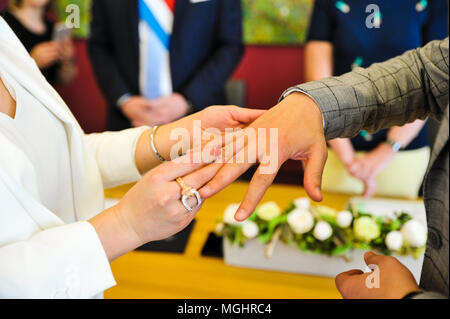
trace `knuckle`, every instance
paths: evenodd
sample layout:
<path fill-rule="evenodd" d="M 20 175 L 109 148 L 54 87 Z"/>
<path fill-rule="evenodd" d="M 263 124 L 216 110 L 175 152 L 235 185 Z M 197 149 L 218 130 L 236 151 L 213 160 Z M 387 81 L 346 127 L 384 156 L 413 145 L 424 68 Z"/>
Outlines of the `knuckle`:
<path fill-rule="evenodd" d="M 171 197 L 169 193 L 161 191 L 158 191 L 157 193 L 156 191 L 157 201 L 158 206 L 162 208 L 167 206 L 170 202 L 171 201 Z"/>
<path fill-rule="evenodd" d="M 163 175 L 158 171 L 154 171 L 149 174 L 149 181 L 154 183 L 158 183 L 163 180 Z"/>

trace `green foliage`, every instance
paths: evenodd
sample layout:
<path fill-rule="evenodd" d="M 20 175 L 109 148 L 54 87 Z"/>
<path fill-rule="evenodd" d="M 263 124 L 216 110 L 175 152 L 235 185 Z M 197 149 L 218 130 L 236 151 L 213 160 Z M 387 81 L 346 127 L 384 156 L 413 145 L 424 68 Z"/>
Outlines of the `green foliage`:
<path fill-rule="evenodd" d="M 315 215 L 315 224 L 319 220 L 323 220 L 329 223 L 333 231 L 333 235 L 326 240 L 322 241 L 315 238 L 313 234 L 313 229 L 305 234 L 295 234 L 289 225 L 287 219 L 288 214 L 295 209 L 295 204 L 291 203 L 282 213 L 279 217 L 266 221 L 259 218 L 255 211 L 251 216 L 249 220 L 257 224 L 259 231 L 258 240 L 265 244 L 270 242 L 273 238 L 274 234 L 277 230 L 280 235 L 279 239 L 286 244 L 296 247 L 301 251 L 332 256 L 342 256 L 346 258 L 353 249 L 374 250 L 389 256 L 392 252 L 387 247 L 385 243 L 386 237 L 389 232 L 400 229 L 408 220 L 412 219 L 408 213 L 402 212 L 398 214 L 394 214 L 394 218 L 380 217 L 376 217 L 366 212 L 360 210 L 352 213 L 354 217 L 353 221 L 362 217 L 371 218 L 378 227 L 380 231 L 380 235 L 369 242 L 361 241 L 355 237 L 353 229 L 353 222 L 349 227 L 345 228 L 340 227 L 336 221 L 336 215 L 330 214 L 323 214 L 319 216 Z M 242 247 L 247 239 L 242 233 L 241 225 L 229 225 L 225 224 L 223 234 L 232 243 Z M 411 255 L 417 258 L 424 252 L 425 246 L 420 248 L 404 247 L 395 253 L 402 255 Z M 312 210 L 319 211 L 314 206 Z"/>
<path fill-rule="evenodd" d="M 303 44 L 305 39 L 309 21 L 309 17 L 313 2 L 312 0 L 243 0 L 244 32 L 246 44 L 279 44 L 284 45 Z"/>

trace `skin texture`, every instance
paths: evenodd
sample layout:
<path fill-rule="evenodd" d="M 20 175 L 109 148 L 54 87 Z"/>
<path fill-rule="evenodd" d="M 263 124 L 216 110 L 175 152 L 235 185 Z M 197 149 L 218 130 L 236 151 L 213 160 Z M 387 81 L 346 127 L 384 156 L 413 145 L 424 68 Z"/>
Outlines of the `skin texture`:
<path fill-rule="evenodd" d="M 384 256 L 376 254 L 372 252 L 367 252 L 364 257 L 365 261 L 367 265 L 377 265 L 379 272 L 379 288 L 368 288 L 366 284 L 366 280 L 373 273 L 364 273 L 360 270 L 354 269 L 340 274 L 336 277 L 335 282 L 337 288 L 344 298 L 349 299 L 398 299 L 402 298 L 408 294 L 420 290 L 411 272 L 395 258 L 391 256 Z"/>
<path fill-rule="evenodd" d="M 333 149 L 350 174 L 361 181 L 365 185 L 364 196 L 369 197 L 374 196 L 378 188 L 376 181 L 376 176 L 387 166 L 391 163 L 395 156 L 395 152 L 388 145 L 381 144 L 361 158 L 357 159 L 355 156 L 355 151 L 349 139 L 335 139 L 328 141 L 329 146 Z M 330 42 L 322 41 L 309 41 L 305 47 L 305 74 L 307 82 L 330 77 L 333 75 L 333 46 Z M 427 121 L 418 120 L 400 127 L 394 127 L 389 130 L 388 134 L 388 138 L 401 143 L 405 148 L 419 133 Z"/>
<path fill-rule="evenodd" d="M 305 163 L 304 186 L 309 196 L 316 201 L 322 201 L 321 186 L 322 173 L 327 156 L 327 151 L 323 129 L 322 117 L 320 110 L 313 100 L 304 94 L 293 93 L 265 113 L 248 127 L 253 129 L 264 128 L 276 128 L 278 132 L 278 147 L 277 170 L 271 174 L 261 174 L 261 165 L 257 170 L 250 183 L 249 188 L 235 216 L 237 220 L 242 221 L 250 216 L 268 188 L 272 183 L 280 166 L 289 159 L 301 160 Z M 212 164 L 221 166 L 215 178 L 200 190 L 202 197 L 207 198 L 217 193 L 231 183 L 246 171 L 253 164 L 248 162 L 238 163 L 234 154 L 233 158 L 224 158 L 225 164 Z M 264 156 L 269 150 L 267 145 L 261 145 L 258 151 L 260 162 L 264 160 Z M 248 153 L 248 145 L 242 150 L 238 150 L 238 153 Z"/>
<path fill-rule="evenodd" d="M 5 114 L 10 117 L 13 118 L 15 117 L 16 109 L 16 103 L 9 93 L 9 92 L 5 86 L 1 77 L 0 75 L 0 112 Z"/>

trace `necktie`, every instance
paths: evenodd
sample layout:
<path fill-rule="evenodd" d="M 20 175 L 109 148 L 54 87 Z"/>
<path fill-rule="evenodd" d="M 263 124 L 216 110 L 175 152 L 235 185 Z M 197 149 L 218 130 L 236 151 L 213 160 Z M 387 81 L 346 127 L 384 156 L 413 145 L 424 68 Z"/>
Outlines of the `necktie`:
<path fill-rule="evenodd" d="M 140 49 L 140 74 L 139 82 L 142 95 L 150 99 L 153 99 L 172 94 L 172 84 L 170 68 L 170 42 L 173 25 L 175 0 L 138 0 L 139 18 L 140 18 L 139 27 Z"/>

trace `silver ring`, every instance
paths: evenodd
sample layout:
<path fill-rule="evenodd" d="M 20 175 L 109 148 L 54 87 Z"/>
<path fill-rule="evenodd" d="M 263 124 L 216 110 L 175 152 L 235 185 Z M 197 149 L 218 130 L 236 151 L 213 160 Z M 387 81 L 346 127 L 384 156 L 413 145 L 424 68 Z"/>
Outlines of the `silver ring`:
<path fill-rule="evenodd" d="M 181 189 L 181 201 L 184 206 L 188 212 L 192 212 L 195 209 L 201 206 L 202 202 L 202 199 L 200 195 L 196 189 L 192 187 L 186 185 L 182 178 L 178 177 L 175 181 L 178 183 Z M 197 203 L 195 207 L 191 207 L 187 202 L 190 197 L 195 197 L 197 201 Z"/>
<path fill-rule="evenodd" d="M 202 199 L 200 195 L 196 189 L 191 189 L 190 192 L 190 194 L 183 194 L 181 200 L 184 206 L 188 212 L 192 212 L 195 209 L 201 206 L 202 202 Z M 195 207 L 193 207 L 189 206 L 188 201 L 188 199 L 191 197 L 195 197 L 197 201 L 197 203 Z"/>

